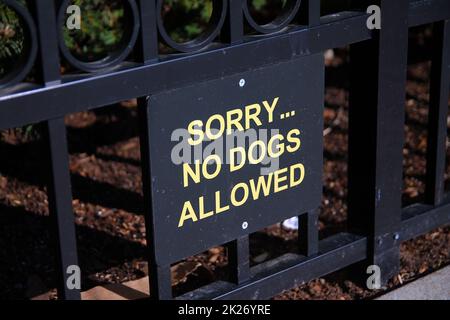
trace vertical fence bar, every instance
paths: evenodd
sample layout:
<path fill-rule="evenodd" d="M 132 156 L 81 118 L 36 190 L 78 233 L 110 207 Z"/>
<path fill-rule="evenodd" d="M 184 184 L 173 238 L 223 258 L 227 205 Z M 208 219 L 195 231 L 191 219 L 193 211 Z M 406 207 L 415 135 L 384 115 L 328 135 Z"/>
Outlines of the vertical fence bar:
<path fill-rule="evenodd" d="M 250 278 L 250 267 L 249 244 L 249 236 L 245 235 L 237 239 L 226 244 L 225 246 L 227 250 L 229 271 L 230 273 L 229 278 L 233 283 L 240 284 L 246 281 Z M 229 0 L 228 12 L 221 36 L 222 40 L 231 44 L 237 44 L 242 42 L 244 38 L 244 18 L 242 6 L 242 0 Z"/>
<path fill-rule="evenodd" d="M 448 105 L 450 82 L 450 20 L 435 23 L 433 29 L 434 46 L 433 50 L 430 85 L 430 98 L 428 128 L 427 164 L 426 183 L 426 201 L 428 204 L 437 205 L 441 204 L 444 196 L 444 179 L 446 160 L 447 127 Z"/>
<path fill-rule="evenodd" d="M 37 21 L 39 41 L 40 47 L 39 54 L 41 74 L 41 80 L 48 86 L 60 83 L 60 74 L 59 51 L 57 40 L 58 39 L 56 21 L 56 13 L 54 0 L 36 0 L 28 3 L 33 10 Z"/>
<path fill-rule="evenodd" d="M 58 299 L 77 300 L 81 299 L 80 289 L 68 287 L 67 282 L 70 275 L 67 271 L 69 266 L 78 266 L 77 242 L 72 202 L 72 196 L 66 130 L 63 118 L 49 120 L 44 123 L 44 134 L 47 145 L 48 162 L 50 175 L 48 182 L 48 199 L 50 216 L 52 239 L 55 247 Z M 46 86 L 52 86 L 60 83 L 60 76 L 59 51 L 57 41 L 57 29 L 55 4 L 54 0 L 37 0 L 29 3 L 37 20 L 40 49 L 40 58 L 41 78 Z"/>
<path fill-rule="evenodd" d="M 408 42 L 408 0 L 381 0 L 375 3 L 381 6 L 381 30 L 375 32 L 373 40 L 353 45 L 351 49 L 351 76 L 349 126 L 349 203 L 348 224 L 350 231 L 368 236 L 368 258 L 364 265 L 365 269 L 368 265 L 378 265 L 381 270 L 381 283 L 385 283 L 399 271 L 399 234 L 401 219 L 401 209 L 404 131 L 404 112 Z M 366 269 L 358 271 L 365 274 Z"/>
<path fill-rule="evenodd" d="M 140 97 L 138 100 L 138 109 L 140 140 L 142 177 L 143 185 L 146 232 L 146 237 L 148 249 L 147 254 L 149 274 L 149 280 L 150 294 L 152 299 L 163 300 L 168 300 L 173 299 L 171 280 L 171 272 L 170 265 L 160 265 L 156 259 L 155 246 L 152 201 L 151 171 L 150 148 L 150 106 L 147 97 Z M 141 22 L 140 51 L 140 56 L 144 64 L 149 64 L 158 60 L 158 36 L 156 22 L 156 4 L 155 0 L 139 0 Z"/>
<path fill-rule="evenodd" d="M 299 253 L 306 256 L 311 256 L 318 253 L 318 210 L 314 210 L 298 216 L 298 235 Z M 320 25 L 321 9 L 321 5 L 320 0 L 303 0 L 298 15 L 298 20 L 300 24 L 312 27 Z"/>
<path fill-rule="evenodd" d="M 66 128 L 63 119 L 48 120 L 45 124 L 45 133 L 48 145 L 50 169 L 51 174 L 48 186 L 48 196 L 49 208 L 52 226 L 53 239 L 57 248 L 56 257 L 58 265 L 57 271 L 58 281 L 57 287 L 59 299 L 76 300 L 81 300 L 80 289 L 69 289 L 67 285 L 68 277 L 71 275 L 67 273 L 68 266 L 78 266 L 77 244 L 74 217 L 72 203 L 71 183 L 69 169 L 69 163 L 66 134 Z"/>
<path fill-rule="evenodd" d="M 299 253 L 305 256 L 310 256 L 314 255 L 318 253 L 318 245 L 319 241 L 318 226 L 318 222 L 319 210 L 314 210 L 299 216 L 299 226 L 298 233 L 299 249 Z"/>
<path fill-rule="evenodd" d="M 301 5 L 298 16 L 300 24 L 309 26 L 310 27 L 316 26 L 320 25 L 321 9 L 321 5 L 320 0 L 303 0 L 301 4 Z"/>
<path fill-rule="evenodd" d="M 242 4 L 242 0 L 229 0 L 228 7 L 228 11 L 226 19 L 224 25 L 222 29 L 221 36 L 222 41 L 232 44 L 242 43 L 244 35 L 244 22 Z"/>
<path fill-rule="evenodd" d="M 139 108 L 140 136 L 142 171 L 142 176 L 144 196 L 144 201 L 147 245 L 148 247 L 150 292 L 152 298 L 160 300 L 168 300 L 173 298 L 172 292 L 170 266 L 161 266 L 156 259 L 153 217 L 154 213 L 152 210 L 152 195 L 150 157 L 150 138 L 149 134 L 150 116 L 150 106 L 145 98 L 139 98 Z"/>
<path fill-rule="evenodd" d="M 241 284 L 245 282 L 250 279 L 250 265 L 249 236 L 245 235 L 231 242 L 226 245 L 228 257 L 228 264 L 230 275 L 229 277 L 232 282 L 236 284 Z"/>
<path fill-rule="evenodd" d="M 141 34 L 139 42 L 140 44 L 140 49 L 141 59 L 143 63 L 147 64 L 153 62 L 158 59 L 158 36 L 156 24 L 156 14 L 160 14 L 156 12 L 156 4 L 155 0 L 139 0 L 138 4 L 140 9 L 141 29 Z"/>
<path fill-rule="evenodd" d="M 250 270 L 249 263 L 250 265 L 249 252 L 249 236 L 244 236 L 231 242 L 227 245 L 228 255 L 228 263 L 230 267 L 231 272 L 230 277 L 230 281 L 237 284 L 241 284 L 245 282 L 250 279 Z"/>

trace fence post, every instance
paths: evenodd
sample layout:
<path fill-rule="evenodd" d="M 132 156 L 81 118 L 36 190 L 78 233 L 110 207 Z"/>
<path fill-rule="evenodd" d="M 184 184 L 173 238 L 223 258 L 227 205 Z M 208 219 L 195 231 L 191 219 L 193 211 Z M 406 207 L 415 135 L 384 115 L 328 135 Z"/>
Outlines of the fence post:
<path fill-rule="evenodd" d="M 47 145 L 47 161 L 50 174 L 48 182 L 48 199 L 52 239 L 55 249 L 58 299 L 77 300 L 81 299 L 80 289 L 76 288 L 69 288 L 67 282 L 71 274 L 67 273 L 69 266 L 78 266 L 77 241 L 76 237 L 75 222 L 72 204 L 72 196 L 66 130 L 63 117 L 44 122 L 44 138 Z M 31 9 L 34 13 L 37 21 L 39 41 L 40 75 L 42 81 L 47 87 L 59 84 L 61 79 L 60 72 L 59 50 L 57 42 L 57 29 L 55 4 L 54 0 L 36 0 L 29 3 Z"/>
<path fill-rule="evenodd" d="M 301 214 L 298 218 L 298 235 L 299 253 L 308 257 L 317 254 L 319 250 L 318 245 L 319 241 L 318 226 L 319 209 Z M 300 24 L 310 27 L 314 27 L 320 25 L 321 9 L 321 4 L 320 0 L 303 0 L 299 9 L 298 18 Z"/>
<path fill-rule="evenodd" d="M 144 198 L 144 213 L 146 229 L 147 252 L 147 256 L 149 275 L 149 281 L 150 295 L 152 299 L 163 300 L 169 300 L 173 299 L 171 281 L 171 272 L 170 265 L 161 266 L 156 259 L 155 250 L 155 244 L 153 218 L 152 203 L 152 195 L 150 157 L 150 138 L 149 134 L 150 118 L 150 108 L 147 97 L 139 97 L 138 102 L 139 132 L 140 138 L 141 158 L 142 178 Z M 147 64 L 158 62 L 158 35 L 156 23 L 156 5 L 156 0 L 139 0 L 140 13 L 141 19 L 140 50 L 140 58 L 142 63 Z"/>
<path fill-rule="evenodd" d="M 319 215 L 319 209 L 311 211 L 299 216 L 298 228 L 299 253 L 307 257 L 312 256 L 318 253 L 319 249 L 318 219 Z"/>
<path fill-rule="evenodd" d="M 321 1 L 319 0 L 302 0 L 298 16 L 299 22 L 301 24 L 311 27 L 320 25 L 321 9 Z"/>
<path fill-rule="evenodd" d="M 58 293 L 58 299 L 71 300 L 77 300 L 81 299 L 80 290 L 76 288 L 72 289 L 68 288 L 67 283 L 71 274 L 67 273 L 69 266 L 78 266 L 77 241 L 76 237 L 75 222 L 72 204 L 72 200 L 71 183 L 69 169 L 69 161 L 67 145 L 66 128 L 63 119 L 59 118 L 58 119 L 50 120 L 45 123 L 45 135 L 48 145 L 50 174 L 48 186 L 48 198 L 51 226 L 52 239 L 56 248 L 56 255 L 57 267 L 56 272 L 58 279 L 57 287 Z"/>
<path fill-rule="evenodd" d="M 229 0 L 228 5 L 228 11 L 223 28 L 222 27 L 221 39 L 225 42 L 232 44 L 242 43 L 244 35 L 244 18 L 242 6 L 242 0 Z"/>
<path fill-rule="evenodd" d="M 227 250 L 228 262 L 228 266 L 230 274 L 229 280 L 236 284 L 241 284 L 250 279 L 250 259 L 249 236 L 245 235 L 224 245 Z M 244 36 L 244 15 L 242 7 L 242 0 L 229 0 L 228 12 L 223 29 L 223 32 L 221 36 L 223 40 L 232 44 L 237 44 L 243 42 Z"/>
<path fill-rule="evenodd" d="M 155 213 L 152 209 L 152 193 L 151 178 L 150 155 L 150 138 L 149 134 L 150 126 L 150 106 L 146 98 L 141 98 L 138 100 L 140 140 L 141 150 L 142 176 L 144 199 L 146 235 L 148 249 L 148 264 L 150 287 L 150 294 L 153 299 L 162 300 L 169 300 L 173 298 L 172 293 L 170 266 L 161 266 L 156 259 L 153 217 Z"/>
<path fill-rule="evenodd" d="M 156 12 L 156 4 L 155 0 L 139 0 L 138 3 L 141 22 L 141 29 L 140 38 L 138 42 L 140 50 L 140 58 L 142 62 L 147 64 L 155 61 L 158 57 L 158 33 L 156 25 L 156 14 L 161 14 Z"/>
<path fill-rule="evenodd" d="M 241 284 L 250 279 L 250 269 L 249 246 L 249 237 L 247 235 L 233 241 L 226 245 L 227 249 L 228 261 L 230 273 L 230 281 L 236 284 Z"/>
<path fill-rule="evenodd" d="M 430 98 L 428 128 L 427 158 L 426 181 L 426 200 L 428 204 L 434 205 L 438 205 L 442 203 L 444 195 L 444 191 L 446 156 L 448 104 L 450 83 L 450 21 L 446 20 L 434 24 L 433 29 L 433 51 L 430 84 Z"/>
<path fill-rule="evenodd" d="M 375 3 L 381 6 L 381 30 L 374 30 L 374 39 L 351 46 L 351 83 L 349 101 L 349 170 L 348 225 L 351 232 L 362 234 L 368 238 L 367 261 L 364 262 L 364 270 L 358 270 L 364 274 L 368 265 L 377 265 L 381 270 L 381 284 L 384 284 L 399 271 L 399 237 L 402 209 L 402 186 L 404 131 L 404 116 L 408 39 L 408 0 L 380 0 Z"/>

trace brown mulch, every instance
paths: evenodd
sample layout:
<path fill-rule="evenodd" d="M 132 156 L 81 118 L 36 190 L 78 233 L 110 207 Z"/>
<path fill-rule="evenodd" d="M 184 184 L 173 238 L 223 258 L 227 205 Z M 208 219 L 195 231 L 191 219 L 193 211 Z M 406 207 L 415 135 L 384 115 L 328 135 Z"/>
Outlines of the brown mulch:
<path fill-rule="evenodd" d="M 140 278 L 147 275 L 146 249 L 142 187 L 137 118 L 137 112 L 131 101 L 123 104 L 71 115 L 66 118 L 68 131 L 73 192 L 73 204 L 77 231 L 83 291 L 99 284 L 119 283 Z M 41 138 L 24 134 L 24 130 L 12 130 L 1 134 L 0 147 L 0 297 L 10 299 L 29 298 L 55 287 L 55 273 L 50 235 L 45 179 L 47 174 L 44 164 Z M 348 93 L 345 78 L 347 74 L 346 50 L 337 50 L 334 59 L 327 69 L 326 107 L 324 112 L 325 132 L 324 194 L 319 227 L 322 238 L 346 229 Z M 424 191 L 425 158 L 429 62 L 413 63 L 409 68 L 406 103 L 407 119 L 405 127 L 404 170 L 404 204 L 419 201 Z M 387 287 L 392 288 L 450 264 L 450 226 L 401 244 L 401 272 Z M 226 276 L 227 259 L 223 247 L 217 247 L 173 266 L 175 293 L 182 293 Z M 349 280 L 346 272 L 338 272 L 278 295 L 275 299 L 335 299 L 340 300 L 369 298 L 379 293 L 367 290 Z M 278 226 L 273 226 L 251 236 L 251 261 L 253 265 L 266 261 L 287 252 L 295 251 L 296 232 L 284 230 Z M 450 165 L 448 165 L 446 180 L 450 179 Z"/>

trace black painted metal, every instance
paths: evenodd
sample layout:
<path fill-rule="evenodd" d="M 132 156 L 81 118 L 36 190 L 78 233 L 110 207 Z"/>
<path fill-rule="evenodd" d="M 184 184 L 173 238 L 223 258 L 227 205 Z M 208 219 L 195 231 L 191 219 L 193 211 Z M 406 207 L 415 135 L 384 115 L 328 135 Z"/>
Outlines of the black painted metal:
<path fill-rule="evenodd" d="M 68 47 L 66 45 L 64 38 L 64 29 L 63 27 L 67 18 L 66 9 L 72 4 L 72 0 L 63 0 L 58 11 L 57 21 L 60 50 L 62 54 L 69 63 L 78 69 L 87 72 L 104 71 L 116 66 L 126 59 L 133 49 L 138 37 L 140 26 L 140 21 L 138 8 L 134 0 L 128 0 L 124 1 L 124 10 L 127 17 L 123 36 L 118 45 L 116 50 L 107 54 L 106 57 L 96 61 L 89 61 L 91 62 L 82 61 L 72 54 Z"/>
<path fill-rule="evenodd" d="M 228 261 L 230 273 L 230 281 L 238 285 L 247 282 L 250 278 L 250 268 L 249 245 L 249 238 L 247 234 L 233 241 L 227 245 L 227 251 Z"/>
<path fill-rule="evenodd" d="M 160 61 L 150 64 L 132 66 L 116 72 L 83 77 L 72 80 L 73 77 L 63 77 L 64 84 L 50 88 L 36 88 L 27 91 L 22 86 L 9 89 L 4 96 L 0 94 L 0 129 L 20 126 L 62 116 L 66 114 L 92 109 L 133 98 L 147 95 L 203 81 L 250 70 L 263 66 L 277 63 L 324 51 L 328 48 L 342 47 L 348 44 L 370 39 L 372 32 L 366 28 L 367 15 L 363 13 L 344 13 L 337 16 L 323 18 L 321 25 L 310 29 L 302 28 L 275 36 L 251 38 L 242 44 L 213 48 L 209 51 L 190 55 L 161 57 Z M 68 97 L 83 97 L 83 99 L 68 99 Z"/>
<path fill-rule="evenodd" d="M 426 191 L 427 202 L 434 205 L 438 205 L 442 202 L 444 195 L 444 179 L 446 160 L 447 136 L 448 100 L 450 93 L 450 78 L 449 74 L 450 56 L 450 24 L 448 20 L 439 22 L 434 25 L 434 44 L 432 62 L 430 93 L 429 123 L 428 128 L 427 172 Z"/>
<path fill-rule="evenodd" d="M 145 217 L 147 243 L 151 244 L 148 251 L 149 263 L 149 276 L 150 286 L 149 286 L 152 297 L 158 299 L 170 299 L 172 295 L 170 272 L 170 265 L 160 265 L 156 258 L 156 247 L 154 244 L 155 235 L 154 214 L 147 214 Z M 150 138 L 148 133 L 150 129 L 150 106 L 148 103 L 147 98 L 140 98 L 138 101 L 140 138 L 142 169 L 145 212 L 149 213 L 152 212 L 152 200 L 151 179 L 145 179 L 145 177 L 151 177 L 150 154 Z"/>
<path fill-rule="evenodd" d="M 97 108 L 131 98 L 138 98 L 142 160 L 151 296 L 156 299 L 172 299 L 170 260 L 160 260 L 161 248 L 157 247 L 155 217 L 160 212 L 152 212 L 152 162 L 156 160 L 150 151 L 152 143 L 149 134 L 155 124 L 149 97 L 169 90 L 227 77 L 294 60 L 301 60 L 330 48 L 351 45 L 352 84 L 350 94 L 349 201 L 349 233 L 341 234 L 318 241 L 317 209 L 299 215 L 299 254 L 292 254 L 252 267 L 249 260 L 249 237 L 245 232 L 237 237 L 224 238 L 229 260 L 229 280 L 214 283 L 177 298 L 182 299 L 255 299 L 268 298 L 281 291 L 318 277 L 357 263 L 379 265 L 382 269 L 384 282 L 398 271 L 400 243 L 450 223 L 450 203 L 443 191 L 445 153 L 447 102 L 450 84 L 450 2 L 446 0 L 410 1 L 406 0 L 375 0 L 382 7 L 382 30 L 372 31 L 367 29 L 365 8 L 374 1 L 354 1 L 354 11 L 320 17 L 320 0 L 289 0 L 282 15 L 267 25 L 260 26 L 251 18 L 246 0 L 216 0 L 209 29 L 197 39 L 187 43 L 175 43 L 166 33 L 160 11 L 163 0 L 127 0 L 130 18 L 123 46 L 104 60 L 86 64 L 71 57 L 60 36 L 67 2 L 53 0 L 29 0 L 28 10 L 13 0 L 1 0 L 18 12 L 25 24 L 26 34 L 26 49 L 13 72 L 0 80 L 0 130 L 43 121 L 48 147 L 46 153 L 51 174 L 48 189 L 52 228 L 56 249 L 59 298 L 80 300 L 80 291 L 67 288 L 67 266 L 78 264 L 76 237 L 73 214 L 66 135 L 63 117 L 70 113 Z M 432 61 L 430 116 L 427 162 L 427 202 L 401 209 L 403 125 L 408 27 L 435 22 L 435 46 Z M 77 75 L 62 76 L 59 70 L 60 54 L 81 72 Z M 163 55 L 158 53 L 158 36 L 171 47 L 182 53 Z M 21 83 L 34 63 L 37 67 L 36 83 Z M 253 28 L 257 35 L 244 35 L 245 21 Z M 133 48 L 138 60 L 124 62 Z M 319 65 L 309 72 L 315 75 L 324 71 Z"/>
<path fill-rule="evenodd" d="M 319 215 L 318 210 L 314 210 L 299 216 L 299 229 L 298 233 L 299 241 L 299 254 L 309 257 L 314 255 L 318 253 L 319 238 L 318 231 L 318 217 Z"/>
<path fill-rule="evenodd" d="M 401 216 L 401 205 L 403 162 L 404 112 L 407 60 L 408 30 L 408 0 L 393 1 L 383 0 L 379 2 L 382 12 L 382 29 L 375 35 L 373 40 L 356 44 L 351 47 L 351 83 L 349 102 L 349 211 L 348 223 L 351 231 L 368 236 L 369 265 L 378 265 L 383 271 L 384 281 L 388 280 L 399 271 L 399 241 L 394 241 L 395 233 L 399 231 Z M 373 62 L 368 65 L 367 59 Z"/>
<path fill-rule="evenodd" d="M 255 70 L 153 95 L 149 99 L 150 117 L 150 162 L 152 174 L 152 212 L 159 212 L 154 217 L 154 241 L 158 243 L 156 259 L 162 264 L 174 263 L 202 251 L 256 231 L 302 212 L 313 210 L 320 205 L 322 190 L 321 178 L 323 150 L 322 146 L 323 116 L 324 59 L 322 55 L 311 55 L 300 59 Z M 302 183 L 302 188 L 291 188 L 271 197 L 262 197 L 255 201 L 249 201 L 241 206 L 232 206 L 224 193 L 239 182 L 248 181 L 260 175 L 260 166 L 254 165 L 246 166 L 235 172 L 226 171 L 226 158 L 222 158 L 223 167 L 216 179 L 202 179 L 201 183 L 192 183 L 187 187 L 179 186 L 183 179 L 183 167 L 171 161 L 173 148 L 182 141 L 172 135 L 182 128 L 186 128 L 190 121 L 197 119 L 207 120 L 210 115 L 224 114 L 238 103 L 246 103 L 241 107 L 267 98 L 273 99 L 279 96 L 278 112 L 296 111 L 297 116 L 282 120 L 276 115 L 270 124 L 266 113 L 259 116 L 266 130 L 276 130 L 285 137 L 292 128 L 301 128 L 301 154 L 286 153 L 279 160 L 279 168 L 286 168 L 301 163 L 309 170 Z M 229 206 L 224 213 L 217 213 L 199 223 L 187 222 L 179 228 L 179 216 L 186 200 L 191 201 L 193 208 L 203 207 L 205 211 L 216 210 L 215 194 L 219 189 L 222 206 Z M 203 153 L 192 154 L 192 162 L 202 163 Z M 242 89 L 239 85 L 240 79 L 245 79 L 246 83 Z M 198 234 L 199 240 L 192 240 L 192 234 Z M 203 206 L 199 204 L 199 196 L 203 196 Z M 247 224 L 246 228 L 242 227 L 243 223 Z M 296 83 L 295 88 L 290 85 Z"/>
<path fill-rule="evenodd" d="M 5 4 L 17 14 L 24 30 L 24 34 L 25 38 L 23 50 L 20 56 L 10 72 L 7 75 L 0 79 L 0 90 L 9 86 L 16 84 L 24 79 L 30 71 L 33 66 L 37 52 L 37 33 L 35 24 L 30 14 L 23 5 L 13 0 L 2 0 Z"/>
<path fill-rule="evenodd" d="M 72 204 L 72 197 L 66 129 L 63 116 L 60 118 L 50 119 L 43 124 L 44 131 L 42 136 L 46 137 L 48 161 L 50 176 L 48 180 L 48 199 L 51 224 L 51 234 L 54 242 L 57 265 L 56 271 L 58 295 L 59 299 L 76 300 L 81 299 L 80 288 L 73 288 L 68 286 L 73 266 L 78 266 L 77 242 Z M 52 0 L 41 0 L 37 2 L 28 4 L 35 13 L 39 28 L 39 48 L 41 80 L 47 88 L 60 83 L 60 78 L 58 61 L 58 47 L 56 33 L 56 24 L 54 4 Z"/>
<path fill-rule="evenodd" d="M 450 207 L 448 199 L 444 204 L 436 207 L 420 204 L 405 208 L 402 213 L 402 222 L 400 230 L 400 241 L 404 241 L 409 240 L 424 234 L 449 223 L 450 215 Z"/>
<path fill-rule="evenodd" d="M 313 279 L 338 270 L 363 260 L 366 258 L 366 249 L 367 243 L 366 238 L 346 233 L 341 233 L 320 241 L 318 254 L 312 257 L 306 257 L 294 254 L 290 254 L 284 255 L 276 259 L 266 262 L 251 268 L 251 276 L 248 282 L 240 285 L 236 285 L 226 282 L 217 282 L 181 296 L 176 299 L 204 299 L 227 300 L 267 299 L 282 291 L 302 284 Z"/>
<path fill-rule="evenodd" d="M 51 223 L 51 232 L 54 243 L 57 263 L 56 270 L 58 295 L 58 299 L 77 300 L 81 299 L 80 288 L 73 288 L 68 286 L 69 277 L 72 275 L 71 266 L 79 266 L 78 260 L 77 245 L 75 226 L 75 220 L 72 205 L 72 199 L 68 151 L 67 147 L 66 130 L 64 119 L 53 119 L 46 122 L 44 132 L 48 142 L 48 151 L 49 157 L 48 164 L 50 168 L 51 175 L 48 185 L 48 198 Z"/>
<path fill-rule="evenodd" d="M 167 32 L 165 28 L 162 13 L 162 7 L 165 0 L 157 0 L 156 13 L 156 18 L 160 35 L 163 42 L 164 42 L 170 47 L 181 52 L 191 52 L 201 50 L 210 44 L 219 34 L 224 23 L 227 12 L 228 1 L 224 0 L 212 0 L 213 8 L 209 23 L 205 31 L 201 35 L 194 39 L 183 43 L 179 43 L 173 40 Z"/>
<path fill-rule="evenodd" d="M 248 1 L 243 1 L 243 9 L 246 20 L 253 29 L 260 33 L 266 34 L 280 31 L 289 25 L 293 21 L 297 14 L 301 4 L 301 0 L 287 0 L 282 9 L 279 15 L 272 21 L 264 25 L 259 25 L 255 20 L 251 14 Z"/>

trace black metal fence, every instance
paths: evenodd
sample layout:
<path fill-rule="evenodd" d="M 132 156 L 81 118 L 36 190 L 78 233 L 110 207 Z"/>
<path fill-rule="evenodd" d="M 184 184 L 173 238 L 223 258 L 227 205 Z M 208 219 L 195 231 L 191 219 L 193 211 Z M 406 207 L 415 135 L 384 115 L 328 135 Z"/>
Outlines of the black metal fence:
<path fill-rule="evenodd" d="M 60 30 L 69 1 L 39 0 L 29 2 L 29 11 L 14 0 L 2 1 L 15 10 L 26 26 L 26 54 L 9 74 L 0 81 L 0 130 L 41 122 L 45 122 L 51 171 L 48 192 L 50 209 L 58 252 L 59 297 L 63 299 L 80 299 L 80 290 L 69 290 L 66 285 L 68 265 L 78 265 L 66 132 L 63 117 L 68 114 L 96 108 L 137 97 L 139 102 L 140 132 L 144 188 L 151 296 L 158 299 L 173 299 L 169 264 L 160 262 L 156 253 L 154 218 L 159 212 L 152 212 L 152 194 L 150 156 L 151 106 L 147 102 L 148 96 L 176 88 L 253 70 L 260 67 L 303 58 L 329 49 L 350 45 L 351 78 L 349 128 L 349 194 L 348 231 L 319 241 L 316 210 L 300 215 L 299 254 L 279 257 L 274 261 L 250 267 L 248 234 L 227 243 L 231 276 L 229 281 L 219 281 L 176 298 L 187 299 L 265 299 L 301 283 L 357 263 L 380 266 L 384 283 L 399 271 L 399 247 L 401 242 L 418 236 L 450 222 L 450 202 L 444 191 L 444 174 L 446 147 L 448 102 L 450 83 L 450 0 L 402 0 L 354 1 L 351 9 L 325 16 L 320 15 L 320 0 L 289 0 L 283 12 L 272 24 L 260 25 L 249 14 L 246 0 L 214 0 L 212 18 L 205 34 L 193 41 L 182 44 L 173 41 L 167 33 L 160 15 L 162 0 L 126 0 L 131 19 L 127 25 L 126 40 L 118 50 L 98 63 L 87 63 L 79 60 L 66 48 Z M 409 28 L 434 22 L 434 44 L 432 60 L 426 195 L 424 203 L 402 209 L 402 152 L 404 137 L 404 109 Z M 368 30 L 366 23 L 369 16 L 365 9 L 371 4 L 381 5 L 382 30 Z M 79 75 L 60 75 L 61 56 L 79 71 Z M 33 66 L 37 66 L 39 83 L 22 82 Z M 159 38 L 177 53 L 162 55 L 158 50 Z M 132 49 L 138 52 L 139 61 L 126 61 Z M 248 24 L 253 31 L 250 35 L 244 32 L 244 24 Z M 317 73 L 324 73 L 323 68 L 317 68 Z"/>

